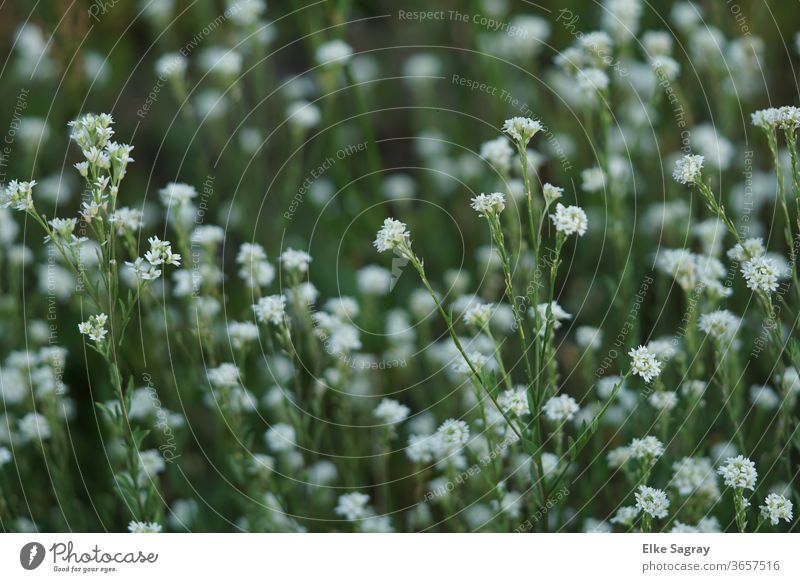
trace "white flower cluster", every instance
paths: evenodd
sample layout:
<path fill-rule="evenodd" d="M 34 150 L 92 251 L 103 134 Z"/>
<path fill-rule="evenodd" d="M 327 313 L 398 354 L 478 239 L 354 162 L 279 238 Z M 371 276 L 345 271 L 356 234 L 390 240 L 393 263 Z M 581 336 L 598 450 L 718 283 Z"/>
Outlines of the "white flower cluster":
<path fill-rule="evenodd" d="M 503 125 L 502 130 L 514 139 L 520 146 L 524 148 L 532 138 L 537 133 L 543 129 L 542 124 L 537 120 L 526 117 L 513 117 L 505 121 Z"/>
<path fill-rule="evenodd" d="M 631 358 L 631 372 L 635 375 L 642 377 L 645 382 L 649 383 L 660 374 L 662 367 L 661 363 L 657 360 L 654 354 L 650 352 L 644 345 L 637 348 L 631 350 L 628 354 Z"/>
<path fill-rule="evenodd" d="M 268 262 L 266 254 L 262 246 L 256 243 L 243 243 L 239 249 L 235 262 L 241 266 L 238 272 L 239 277 L 244 281 L 247 287 L 252 288 L 264 287 L 268 286 L 273 282 L 275 275 L 275 268 Z"/>
<path fill-rule="evenodd" d="M 500 214 L 505 208 L 505 196 L 501 193 L 496 192 L 489 194 L 481 194 L 471 199 L 471 207 L 485 218 L 494 217 Z"/>
<path fill-rule="evenodd" d="M 713 312 L 701 315 L 698 324 L 698 328 L 718 342 L 726 342 L 731 340 L 735 335 L 741 324 L 741 319 L 729 311 L 720 309 Z"/>
<path fill-rule="evenodd" d="M 754 490 L 758 474 L 754 462 L 741 455 L 727 459 L 722 467 L 718 468 L 718 472 L 723 478 L 724 484 L 729 487 L 737 489 L 747 489 Z"/>
<path fill-rule="evenodd" d="M 254 312 L 258 321 L 264 323 L 269 323 L 278 326 L 283 324 L 285 316 L 285 309 L 287 300 L 284 295 L 272 295 L 260 298 L 257 303 L 252 306 Z"/>
<path fill-rule="evenodd" d="M 709 295 L 713 300 L 728 297 L 732 294 L 732 289 L 724 285 L 723 281 L 727 273 L 725 267 L 717 258 L 693 253 L 687 249 L 668 249 L 660 252 L 657 261 L 657 265 L 660 270 L 672 276 L 684 291 L 695 292 L 700 289 Z"/>
<path fill-rule="evenodd" d="M 791 501 L 782 495 L 771 493 L 765 499 L 764 504 L 760 507 L 762 516 L 770 521 L 771 525 L 777 525 L 781 519 L 788 523 L 792 521 L 793 517 L 793 505 Z"/>
<path fill-rule="evenodd" d="M 769 108 L 757 111 L 751 114 L 751 120 L 754 126 L 767 131 L 773 131 L 776 129 L 781 129 L 793 131 L 800 128 L 800 108 L 793 106 L 784 106 L 777 108 Z"/>
<path fill-rule="evenodd" d="M 784 274 L 777 263 L 773 258 L 766 256 L 758 256 L 744 262 L 740 268 L 749 289 L 760 292 L 771 293 L 778 289 L 778 281 Z"/>
<path fill-rule="evenodd" d="M 373 243 L 378 252 L 382 252 L 397 249 L 401 255 L 405 256 L 409 253 L 410 241 L 410 233 L 407 231 L 406 224 L 392 218 L 386 218 Z"/>
<path fill-rule="evenodd" d="M 373 412 L 374 417 L 386 424 L 397 424 L 405 420 L 410 413 L 410 408 L 393 399 L 383 398 Z"/>
<path fill-rule="evenodd" d="M 586 233 L 588 226 L 588 220 L 585 212 L 580 207 L 574 206 L 570 206 L 566 207 L 558 202 L 556 209 L 555 214 L 549 215 L 554 224 L 556 231 L 568 235 L 576 234 L 581 237 Z"/>
<path fill-rule="evenodd" d="M 562 394 L 551 398 L 545 403 L 542 409 L 546 417 L 551 420 L 561 422 L 572 420 L 579 410 L 579 406 L 573 398 L 567 395 Z"/>
<path fill-rule="evenodd" d="M 636 507 L 641 511 L 654 518 L 663 518 L 667 516 L 670 504 L 666 494 L 663 490 L 650 487 L 642 484 L 635 493 Z"/>
<path fill-rule="evenodd" d="M 630 457 L 642 461 L 647 465 L 653 465 L 659 457 L 664 453 L 664 445 L 655 437 L 651 436 L 647 436 L 643 438 L 634 438 L 627 448 Z"/>
<path fill-rule="evenodd" d="M 526 390 L 524 386 L 521 386 L 506 390 L 499 394 L 497 400 L 499 407 L 507 414 L 513 416 L 518 417 L 530 414 L 529 404 Z"/>
<path fill-rule="evenodd" d="M 106 328 L 108 317 L 104 312 L 99 314 L 90 316 L 88 320 L 79 324 L 78 327 L 80 333 L 87 336 L 96 343 L 99 343 L 103 341 L 108 332 Z"/>
<path fill-rule="evenodd" d="M 673 177 L 678 183 L 686 185 L 694 184 L 701 176 L 704 161 L 704 157 L 700 155 L 689 155 L 682 156 L 676 161 L 673 173 Z"/>
<path fill-rule="evenodd" d="M 33 209 L 34 205 L 32 195 L 32 189 L 38 183 L 35 181 L 23 181 L 11 180 L 3 191 L 0 200 L 0 207 L 6 208 L 12 207 L 16 210 L 24 212 Z"/>

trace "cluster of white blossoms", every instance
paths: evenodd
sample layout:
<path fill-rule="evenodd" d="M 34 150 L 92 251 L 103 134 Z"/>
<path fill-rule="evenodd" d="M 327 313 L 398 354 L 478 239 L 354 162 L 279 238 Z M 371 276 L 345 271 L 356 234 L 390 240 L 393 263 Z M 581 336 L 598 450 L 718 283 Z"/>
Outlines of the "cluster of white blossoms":
<path fill-rule="evenodd" d="M 106 328 L 108 317 L 104 312 L 99 314 L 90 316 L 88 320 L 79 324 L 78 329 L 81 334 L 89 336 L 89 338 L 97 343 L 99 343 L 103 341 L 108 332 Z"/>
<path fill-rule="evenodd" d="M 742 263 L 756 257 L 764 255 L 766 251 L 763 240 L 761 237 L 746 238 L 742 243 L 738 243 L 727 252 L 728 258 Z"/>
<path fill-rule="evenodd" d="M 519 417 L 530 414 L 530 409 L 528 399 L 527 392 L 524 386 L 521 386 L 506 390 L 499 394 L 497 400 L 498 405 L 505 413 L 515 417 Z"/>
<path fill-rule="evenodd" d="M 549 183 L 545 183 L 542 188 L 542 193 L 546 203 L 548 206 L 563 196 L 564 188 L 558 187 L 553 185 Z"/>
<path fill-rule="evenodd" d="M 458 354 L 455 361 L 452 363 L 451 368 L 456 374 L 463 375 L 469 375 L 473 373 L 473 369 L 476 373 L 480 373 L 489 361 L 489 357 L 478 351 L 471 351 L 464 354 Z"/>
<path fill-rule="evenodd" d="M 505 208 L 505 198 L 503 194 L 498 192 L 487 194 L 482 193 L 471 199 L 471 207 L 483 217 L 494 217 L 500 214 Z"/>
<path fill-rule="evenodd" d="M 506 138 L 501 136 L 492 140 L 482 143 L 480 150 L 480 157 L 484 159 L 498 171 L 503 173 L 508 172 L 511 166 L 511 162 L 514 151 Z"/>
<path fill-rule="evenodd" d="M 258 321 L 264 323 L 270 323 L 277 326 L 282 325 L 286 316 L 285 311 L 287 299 L 284 295 L 272 295 L 260 298 L 257 303 L 252 306 L 254 312 Z"/>
<path fill-rule="evenodd" d="M 244 281 L 247 287 L 252 288 L 264 287 L 268 286 L 273 282 L 275 275 L 275 269 L 267 259 L 267 255 L 262 246 L 256 243 L 243 243 L 239 249 L 235 262 L 241 266 L 238 272 L 239 277 Z"/>
<path fill-rule="evenodd" d="M 378 252 L 383 252 L 397 249 L 401 255 L 406 256 L 410 251 L 410 234 L 407 230 L 406 224 L 392 218 L 386 218 L 373 243 Z"/>
<path fill-rule="evenodd" d="M 724 465 L 718 468 L 718 472 L 723 478 L 724 484 L 729 487 L 736 489 L 747 489 L 754 490 L 756 483 L 758 474 L 754 462 L 741 455 L 727 458 Z"/>
<path fill-rule="evenodd" d="M 383 398 L 373 412 L 373 416 L 385 424 L 397 424 L 405 420 L 410 413 L 410 408 L 393 399 Z"/>
<path fill-rule="evenodd" d="M 577 402 L 570 396 L 562 394 L 551 398 L 545 403 L 542 409 L 547 418 L 554 421 L 561 422 L 572 420 L 580 408 Z"/>
<path fill-rule="evenodd" d="M 33 209 L 34 205 L 32 195 L 33 188 L 38 183 L 34 180 L 30 181 L 25 181 L 11 180 L 3 191 L 0 200 L 0 207 L 6 208 L 12 207 L 16 210 L 24 212 Z"/>
<path fill-rule="evenodd" d="M 711 459 L 704 457 L 685 457 L 673 464 L 673 476 L 669 485 L 682 496 L 687 497 L 694 494 L 699 494 L 714 501 L 719 495 L 719 490 L 717 484 L 717 477 Z"/>
<path fill-rule="evenodd" d="M 771 493 L 765 499 L 764 504 L 760 507 L 763 518 L 769 520 L 772 525 L 777 525 L 781 519 L 788 523 L 793 519 L 793 505 L 791 501 L 782 495 Z"/>
<path fill-rule="evenodd" d="M 767 256 L 758 256 L 744 262 L 740 268 L 748 288 L 754 291 L 769 293 L 776 291 L 778 288 L 778 281 L 784 274 L 775 260 Z"/>
<path fill-rule="evenodd" d="M 713 312 L 701 315 L 699 319 L 698 328 L 718 342 L 729 341 L 734 337 L 741 323 L 741 319 L 728 310 L 720 309 Z"/>
<path fill-rule="evenodd" d="M 570 206 L 566 207 L 560 203 L 557 203 L 555 214 L 549 215 L 557 231 L 566 235 L 571 235 L 576 234 L 581 237 L 586 233 L 588 226 L 588 220 L 585 212 L 579 206 Z"/>
<path fill-rule="evenodd" d="M 641 511 L 653 518 L 663 518 L 667 516 L 670 504 L 666 493 L 662 490 L 654 488 L 644 485 L 640 485 L 635 493 L 636 507 Z"/>
<path fill-rule="evenodd" d="M 308 272 L 309 265 L 312 260 L 311 256 L 307 252 L 290 248 L 288 248 L 280 254 L 280 259 L 282 267 L 291 272 L 299 274 L 304 274 Z"/>
<path fill-rule="evenodd" d="M 751 114 L 751 120 L 754 126 L 758 127 L 766 131 L 774 131 L 775 129 L 794 130 L 800 128 L 800 108 L 793 106 L 784 106 L 776 108 L 768 108 L 757 111 Z"/>
<path fill-rule="evenodd" d="M 513 117 L 505 121 L 501 129 L 514 139 L 522 148 L 526 147 L 529 141 L 533 138 L 536 133 L 543 130 L 543 125 L 537 120 L 525 117 Z"/>
<path fill-rule="evenodd" d="M 469 439 L 470 433 L 468 424 L 464 420 L 448 419 L 436 430 L 436 435 L 444 448 L 449 451 L 454 451 L 459 449 L 465 445 Z"/>
<path fill-rule="evenodd" d="M 683 156 L 676 161 L 673 173 L 673 177 L 678 183 L 686 185 L 694 184 L 701 176 L 704 161 L 704 157 L 700 155 L 694 155 L 688 154 Z"/>
<path fill-rule="evenodd" d="M 317 49 L 315 57 L 318 64 L 326 66 L 337 65 L 344 65 L 350 60 L 353 54 L 353 48 L 341 39 L 335 39 L 321 44 Z"/>
<path fill-rule="evenodd" d="M 653 436 L 647 436 L 643 438 L 634 438 L 627 448 L 630 457 L 641 461 L 646 465 L 653 465 L 660 456 L 664 453 L 664 446 L 659 439 Z"/>
<path fill-rule="evenodd" d="M 630 350 L 628 354 L 631 358 L 631 372 L 635 375 L 642 377 L 645 382 L 649 383 L 661 373 L 662 368 L 661 364 L 653 353 L 643 346 L 639 346 L 638 348 Z"/>
<path fill-rule="evenodd" d="M 156 280 L 161 276 L 162 272 L 159 267 L 163 265 L 180 266 L 181 255 L 173 252 L 169 241 L 163 241 L 154 236 L 148 239 L 150 246 L 150 250 L 146 252 L 144 258 L 138 257 L 132 262 L 125 262 L 134 274 L 138 280 L 146 282 Z"/>
<path fill-rule="evenodd" d="M 722 262 L 715 257 L 694 253 L 686 249 L 667 249 L 659 252 L 656 264 L 659 270 L 672 276 L 684 291 L 691 292 L 701 289 L 712 299 L 716 300 L 728 297 L 732 294 L 732 289 L 724 284 L 723 280 L 727 272 Z"/>
<path fill-rule="evenodd" d="M 341 516 L 348 521 L 354 521 L 369 516 L 369 495 L 358 492 L 352 492 L 340 496 L 335 511 L 336 514 Z"/>
<path fill-rule="evenodd" d="M 483 303 L 471 306 L 464 312 L 463 321 L 468 325 L 474 326 L 479 329 L 483 329 L 489 322 L 492 316 L 494 305 L 489 303 Z"/>
<path fill-rule="evenodd" d="M 162 530 L 162 526 L 156 522 L 130 521 L 128 525 L 128 531 L 131 533 L 160 533 Z"/>

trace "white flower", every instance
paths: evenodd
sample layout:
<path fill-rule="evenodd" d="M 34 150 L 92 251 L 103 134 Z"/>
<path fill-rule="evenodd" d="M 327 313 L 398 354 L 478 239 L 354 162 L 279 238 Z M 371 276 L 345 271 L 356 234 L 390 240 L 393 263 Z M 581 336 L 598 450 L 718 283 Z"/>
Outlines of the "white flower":
<path fill-rule="evenodd" d="M 306 131 L 318 125 L 321 119 L 321 113 L 319 109 L 316 105 L 301 100 L 290 104 L 287 109 L 287 120 L 290 125 L 295 128 L 302 131 Z"/>
<path fill-rule="evenodd" d="M 217 388 L 221 388 L 238 386 L 240 381 L 240 370 L 235 364 L 229 363 L 224 363 L 214 368 L 208 369 L 207 374 L 210 384 Z"/>
<path fill-rule="evenodd" d="M 392 218 L 386 218 L 373 243 L 378 252 L 384 252 L 389 250 L 398 249 L 402 255 L 408 254 L 406 250 L 410 245 L 410 233 L 408 232 L 405 224 Z"/>
<path fill-rule="evenodd" d="M 188 61 L 181 53 L 167 53 L 157 59 L 155 65 L 155 71 L 158 76 L 163 79 L 178 79 L 184 76 L 188 66 Z"/>
<path fill-rule="evenodd" d="M 484 328 L 492 317 L 493 304 L 477 304 L 469 307 L 465 312 L 463 316 L 463 320 L 467 325 L 471 325 L 480 329 Z"/>
<path fill-rule="evenodd" d="M 497 401 L 501 409 L 507 414 L 511 416 L 522 416 L 530 414 L 526 388 L 521 386 L 506 390 L 498 396 Z"/>
<path fill-rule="evenodd" d="M 557 187 L 549 183 L 545 183 L 542 189 L 543 195 L 547 204 L 551 204 L 556 200 L 562 197 L 565 188 Z"/>
<path fill-rule="evenodd" d="M 757 479 L 757 471 L 754 462 L 741 455 L 727 458 L 723 467 L 718 468 L 718 472 L 723 478 L 725 485 L 737 489 L 747 489 L 754 490 Z"/>
<path fill-rule="evenodd" d="M 665 492 L 659 489 L 652 488 L 641 484 L 635 494 L 636 506 L 639 510 L 654 518 L 663 518 L 667 516 L 670 503 Z"/>
<path fill-rule="evenodd" d="M 630 506 L 623 506 L 618 509 L 617 512 L 610 522 L 626 526 L 631 526 L 640 512 L 638 507 Z"/>
<path fill-rule="evenodd" d="M 505 121 L 503 125 L 502 130 L 509 135 L 515 140 L 524 148 L 535 134 L 543 129 L 542 124 L 537 120 L 524 117 L 513 117 Z"/>
<path fill-rule="evenodd" d="M 643 438 L 634 438 L 631 443 L 627 448 L 629 455 L 635 459 L 643 461 L 647 464 L 652 465 L 664 452 L 664 445 L 655 437 L 651 436 L 647 436 Z"/>
<path fill-rule="evenodd" d="M 46 440 L 50 438 L 52 433 L 49 422 L 43 415 L 31 411 L 18 420 L 18 426 L 19 436 L 23 442 L 37 440 Z"/>
<path fill-rule="evenodd" d="M 581 172 L 582 185 L 582 189 L 587 192 L 596 192 L 602 190 L 605 186 L 605 175 L 602 169 L 598 167 L 595 167 L 586 169 Z"/>
<path fill-rule="evenodd" d="M 576 206 L 572 206 L 566 207 L 559 203 L 556 205 L 556 212 L 550 216 L 557 231 L 567 235 L 577 234 L 578 236 L 582 236 L 586 233 L 588 226 L 588 221 L 585 212 L 580 208 Z"/>
<path fill-rule="evenodd" d="M 713 338 L 718 341 L 726 341 L 732 339 L 741 324 L 741 320 L 728 310 L 717 310 L 710 313 L 701 315 L 698 325 L 699 329 Z"/>
<path fill-rule="evenodd" d="M 463 354 L 458 353 L 456 361 L 452 364 L 452 368 L 455 373 L 466 375 L 472 374 L 473 367 L 479 374 L 490 358 L 477 351 L 474 351 L 466 353 L 466 360 Z"/>
<path fill-rule="evenodd" d="M 770 493 L 766 498 L 761 508 L 761 513 L 764 518 L 769 520 L 772 525 L 777 525 L 780 520 L 791 522 L 793 515 L 793 505 L 791 501 L 784 496 L 774 493 Z"/>
<path fill-rule="evenodd" d="M 128 531 L 131 533 L 160 533 L 162 530 L 162 526 L 155 522 L 131 521 L 128 525 Z"/>
<path fill-rule="evenodd" d="M 685 457 L 671 465 L 674 473 L 669 486 L 674 488 L 680 495 L 686 497 L 696 493 L 699 493 L 714 499 L 720 495 L 717 484 L 717 478 L 711 460 L 705 457 Z"/>
<path fill-rule="evenodd" d="M 11 180 L 8 185 L 4 190 L 2 194 L 2 199 L 0 206 L 4 208 L 11 207 L 19 211 L 25 211 L 33 209 L 34 205 L 32 195 L 32 189 L 38 183 L 35 181 L 23 181 Z"/>
<path fill-rule="evenodd" d="M 602 346 L 603 336 L 602 330 L 591 326 L 580 326 L 575 331 L 575 341 L 578 346 L 586 349 L 597 350 Z"/>
<path fill-rule="evenodd" d="M 505 208 L 505 196 L 501 193 L 496 192 L 489 194 L 481 194 L 471 199 L 471 207 L 480 214 L 485 217 L 490 217 L 499 215 Z"/>
<path fill-rule="evenodd" d="M 299 273 L 307 273 L 309 264 L 312 260 L 311 256 L 307 252 L 296 250 L 288 247 L 280 256 L 281 263 L 285 269 Z"/>
<path fill-rule="evenodd" d="M 545 403 L 542 409 L 548 419 L 559 422 L 571 420 L 579 410 L 577 402 L 570 396 L 563 394 L 551 398 Z"/>
<path fill-rule="evenodd" d="M 768 411 L 773 411 L 777 409 L 781 403 L 781 399 L 772 387 L 768 385 L 754 385 L 750 387 L 750 399 L 754 406 L 757 408 Z"/>
<path fill-rule="evenodd" d="M 468 442 L 470 433 L 468 425 L 465 421 L 453 419 L 447 419 L 437 430 L 436 435 L 446 451 L 452 452 L 460 448 Z"/>
<path fill-rule="evenodd" d="M 740 262 L 744 262 L 750 259 L 764 255 L 766 251 L 762 238 L 758 237 L 754 238 L 749 238 L 744 240 L 742 244 L 738 243 L 727 252 L 727 256 L 732 260 Z"/>
<path fill-rule="evenodd" d="M 295 430 L 291 425 L 284 423 L 277 423 L 265 432 L 264 437 L 266 443 L 273 451 L 280 452 L 285 452 L 295 448 L 296 437 Z"/>
<path fill-rule="evenodd" d="M 628 447 L 623 446 L 610 450 L 606 457 L 609 467 L 615 469 L 626 463 L 632 456 Z"/>
<path fill-rule="evenodd" d="M 603 71 L 597 68 L 589 68 L 578 71 L 577 76 L 578 85 L 582 91 L 587 93 L 594 92 L 602 92 L 608 89 L 610 82 L 608 75 Z"/>
<path fill-rule="evenodd" d="M 10 462 L 13 458 L 9 449 L 0 445 L 0 469 L 6 464 Z"/>
<path fill-rule="evenodd" d="M 106 324 L 108 320 L 107 314 L 101 313 L 99 314 L 90 316 L 88 320 L 79 324 L 78 327 L 80 333 L 84 335 L 88 335 L 90 339 L 98 343 L 102 341 L 107 334 Z"/>
<path fill-rule="evenodd" d="M 343 494 L 339 498 L 334 512 L 349 521 L 354 521 L 365 517 L 369 515 L 368 503 L 370 497 L 366 494 L 358 492 Z"/>
<path fill-rule="evenodd" d="M 374 295 L 379 296 L 386 295 L 391 290 L 392 284 L 392 273 L 388 270 L 382 267 L 375 265 L 369 265 L 357 271 L 356 276 L 357 286 L 360 292 L 366 295 Z"/>
<path fill-rule="evenodd" d="M 319 65 L 343 65 L 353 56 L 353 49 L 346 42 L 336 39 L 321 44 L 317 49 L 316 54 L 316 60 Z"/>
<path fill-rule="evenodd" d="M 387 424 L 396 424 L 401 422 L 407 418 L 410 412 L 410 408 L 392 399 L 384 398 L 374 410 L 373 415 L 381 421 Z"/>
<path fill-rule="evenodd" d="M 183 183 L 169 183 L 158 192 L 162 203 L 166 207 L 171 209 L 181 207 L 187 205 L 198 195 L 196 190 L 193 186 Z"/>
<path fill-rule="evenodd" d="M 237 77 L 241 71 L 242 65 L 242 55 L 236 51 L 223 47 L 210 47 L 203 50 L 200 54 L 198 60 L 199 64 L 206 72 L 226 77 Z"/>
<path fill-rule="evenodd" d="M 632 350 L 627 354 L 632 358 L 631 365 L 631 372 L 635 375 L 641 376 L 645 382 L 649 383 L 661 373 L 661 364 L 651 352 L 645 346 L 640 346 Z"/>
<path fill-rule="evenodd" d="M 675 162 L 675 167 L 673 173 L 673 177 L 678 183 L 686 185 L 693 184 L 701 177 L 701 172 L 703 165 L 704 157 L 700 155 L 684 155 Z"/>
<path fill-rule="evenodd" d="M 154 236 L 148 239 L 150 246 L 150 250 L 145 253 L 145 259 L 154 267 L 163 264 L 176 266 L 180 266 L 181 254 L 173 253 L 170 241 L 161 241 L 158 237 Z"/>
<path fill-rule="evenodd" d="M 501 136 L 495 139 L 482 143 L 480 150 L 480 156 L 490 164 L 497 170 L 504 173 L 510 169 L 511 165 L 511 161 L 514 151 L 506 138 Z"/>
<path fill-rule="evenodd" d="M 677 396 L 675 392 L 669 391 L 661 391 L 655 392 L 648 398 L 649 403 L 655 408 L 660 411 L 667 412 L 673 410 L 677 405 Z"/>
<path fill-rule="evenodd" d="M 741 270 L 748 288 L 754 291 L 759 291 L 767 293 L 777 291 L 779 278 L 782 274 L 775 260 L 765 256 L 759 256 L 748 260 L 742 264 Z"/>
<path fill-rule="evenodd" d="M 259 299 L 258 303 L 252 306 L 253 309 L 259 322 L 266 323 L 271 323 L 274 325 L 282 325 L 285 316 L 286 298 L 284 295 L 271 295 Z"/>
<path fill-rule="evenodd" d="M 650 65 L 653 70 L 660 79 L 665 79 L 668 81 L 672 81 L 676 79 L 680 72 L 680 64 L 674 59 L 667 55 L 657 55 L 650 59 Z"/>

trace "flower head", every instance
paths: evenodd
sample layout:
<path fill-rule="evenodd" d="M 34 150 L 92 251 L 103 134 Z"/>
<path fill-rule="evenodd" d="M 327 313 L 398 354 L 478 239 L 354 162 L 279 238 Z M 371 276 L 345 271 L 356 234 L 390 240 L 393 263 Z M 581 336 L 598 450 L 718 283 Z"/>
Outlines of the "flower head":
<path fill-rule="evenodd" d="M 741 271 L 747 284 L 747 287 L 754 291 L 758 291 L 769 293 L 776 291 L 778 287 L 778 280 L 782 274 L 775 260 L 766 256 L 758 256 L 744 262 L 741 267 Z"/>
<path fill-rule="evenodd" d="M 537 133 L 543 129 L 542 124 L 537 120 L 525 117 L 513 117 L 505 121 L 503 125 L 502 130 L 510 136 L 522 147 L 526 147 L 531 138 Z"/>
<path fill-rule="evenodd" d="M 544 404 L 543 411 L 548 419 L 561 422 L 571 420 L 579 410 L 577 402 L 570 396 L 562 394 L 551 398 Z"/>
<path fill-rule="evenodd" d="M 307 273 L 309 264 L 312 260 L 311 256 L 306 252 L 297 250 L 288 247 L 280 256 L 281 263 L 285 269 L 299 273 Z"/>
<path fill-rule="evenodd" d="M 334 512 L 349 521 L 354 521 L 366 517 L 369 513 L 368 502 L 369 504 L 369 495 L 358 492 L 343 494 L 339 498 Z"/>
<path fill-rule="evenodd" d="M 0 202 L 0 207 L 6 208 L 11 207 L 19 211 L 25 211 L 33 209 L 32 189 L 38 183 L 35 181 L 23 181 L 11 180 L 8 185 L 4 190 L 2 194 L 2 202 Z"/>
<path fill-rule="evenodd" d="M 557 203 L 555 214 L 549 215 L 554 224 L 556 231 L 560 232 L 566 235 L 576 234 L 581 237 L 586 233 L 588 226 L 588 221 L 585 212 L 580 208 L 576 206 L 570 206 L 566 207 L 559 203 Z"/>
<path fill-rule="evenodd" d="M 757 479 L 757 471 L 754 462 L 741 455 L 734 457 L 730 457 L 726 460 L 724 465 L 718 469 L 718 472 L 723 478 L 725 485 L 737 489 L 747 489 L 754 490 Z"/>
<path fill-rule="evenodd" d="M 652 436 L 647 436 L 643 438 L 634 438 L 631 443 L 627 448 L 631 457 L 641 461 L 647 465 L 652 465 L 664 452 L 664 447 L 660 440 Z"/>
<path fill-rule="evenodd" d="M 88 335 L 90 339 L 98 343 L 102 341 L 107 334 L 106 324 L 108 319 L 107 315 L 103 313 L 90 316 L 88 320 L 79 324 L 78 327 L 80 333 L 84 335 Z"/>
<path fill-rule="evenodd" d="M 761 508 L 761 513 L 764 518 L 769 520 L 772 525 L 777 525 L 781 519 L 790 523 L 793 516 L 793 505 L 791 501 L 784 496 L 774 493 L 770 493 L 766 498 Z"/>
<path fill-rule="evenodd" d="M 645 382 L 649 382 L 660 374 L 662 366 L 653 353 L 643 346 L 631 350 L 628 354 L 631 358 L 631 372 L 635 375 L 641 376 Z"/>
<path fill-rule="evenodd" d="M 733 338 L 737 331 L 741 323 L 740 319 L 728 310 L 717 310 L 710 313 L 701 315 L 699 321 L 698 326 L 700 330 L 718 341 L 727 341 Z"/>
<path fill-rule="evenodd" d="M 392 218 L 386 218 L 373 243 L 378 252 L 383 252 L 396 249 L 402 254 L 408 253 L 407 248 L 410 247 L 410 233 L 408 232 L 405 224 Z"/>
<path fill-rule="evenodd" d="M 281 325 L 285 317 L 285 309 L 287 300 L 284 295 L 273 295 L 260 298 L 258 302 L 252 307 L 258 320 L 263 323 L 270 323 L 274 325 Z"/>
<path fill-rule="evenodd" d="M 679 183 L 685 185 L 690 185 L 695 183 L 701 176 L 701 172 L 703 165 L 704 157 L 700 155 L 685 155 L 676 161 L 673 173 L 673 178 Z"/>
<path fill-rule="evenodd" d="M 396 424 L 401 422 L 407 418 L 410 412 L 410 408 L 392 399 L 384 398 L 374 410 L 373 415 L 379 420 L 387 424 Z"/>
<path fill-rule="evenodd" d="M 663 518 L 667 516 L 670 503 L 665 492 L 662 490 L 643 485 L 641 485 L 635 493 L 636 507 L 641 511 L 654 518 Z"/>
<path fill-rule="evenodd" d="M 493 217 L 499 215 L 505 208 L 505 196 L 501 193 L 496 192 L 489 194 L 481 194 L 471 199 L 471 207 L 484 217 Z"/>

